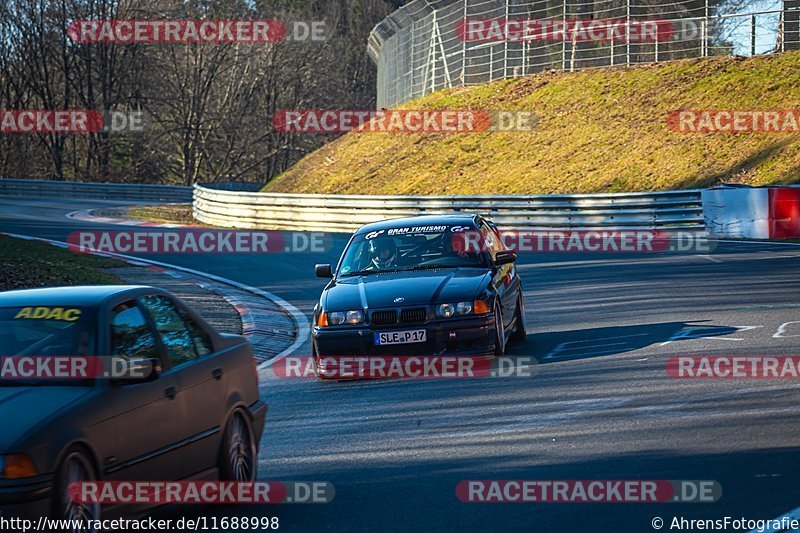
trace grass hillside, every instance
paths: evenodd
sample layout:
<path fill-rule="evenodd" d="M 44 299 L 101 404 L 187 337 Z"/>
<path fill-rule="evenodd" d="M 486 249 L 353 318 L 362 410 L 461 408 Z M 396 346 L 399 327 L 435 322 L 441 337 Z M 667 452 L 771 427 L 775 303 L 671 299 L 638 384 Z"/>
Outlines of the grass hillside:
<path fill-rule="evenodd" d="M 573 73 L 551 72 L 478 86 L 445 90 L 403 105 L 404 109 L 448 109 L 529 110 L 541 117 L 537 128 L 531 132 L 496 132 L 461 134 L 395 134 L 375 133 L 347 134 L 312 153 L 263 188 L 267 192 L 370 194 L 427 194 L 581 193 L 680 189 L 711 186 L 718 183 L 781 184 L 800 182 L 800 135 L 779 133 L 717 134 L 682 134 L 671 131 L 667 124 L 668 112 L 679 109 L 800 109 L 800 52 L 746 59 L 726 57 L 683 61 L 629 68 L 600 69 Z"/>

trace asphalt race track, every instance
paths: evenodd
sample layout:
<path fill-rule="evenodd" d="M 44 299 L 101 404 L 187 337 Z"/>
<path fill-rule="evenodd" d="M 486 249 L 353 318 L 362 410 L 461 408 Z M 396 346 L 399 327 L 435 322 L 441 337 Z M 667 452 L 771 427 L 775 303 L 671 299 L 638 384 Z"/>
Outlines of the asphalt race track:
<path fill-rule="evenodd" d="M 724 518 L 772 519 L 800 506 L 800 386 L 796 380 L 673 379 L 664 370 L 668 358 L 681 355 L 800 355 L 800 245 L 723 243 L 709 256 L 594 254 L 522 255 L 518 264 L 525 287 L 529 336 L 523 345 L 511 345 L 510 356 L 535 360 L 532 376 L 457 380 L 326 382 L 278 379 L 268 368 L 262 374 L 262 393 L 270 409 L 262 442 L 260 476 L 263 480 L 328 480 L 336 486 L 336 499 L 330 504 L 213 509 L 215 515 L 278 515 L 282 531 L 448 530 L 591 531 L 653 531 L 653 517 L 699 519 Z M 455 498 L 458 481 L 472 479 L 628 479 L 717 480 L 724 492 L 717 503 L 593 503 L 465 504 Z M 323 254 L 225 255 L 160 255 L 152 259 L 205 271 L 263 289 L 284 298 L 308 316 L 325 282 L 313 276 L 314 263 L 335 262 L 348 236 L 333 235 L 331 249 Z M 0 198 L 0 231 L 63 240 L 74 229 L 118 229 L 65 219 L 68 212 L 118 203 L 91 200 Z M 165 511 L 176 516 L 200 512 L 191 508 Z M 310 355 L 308 342 L 295 355 Z"/>

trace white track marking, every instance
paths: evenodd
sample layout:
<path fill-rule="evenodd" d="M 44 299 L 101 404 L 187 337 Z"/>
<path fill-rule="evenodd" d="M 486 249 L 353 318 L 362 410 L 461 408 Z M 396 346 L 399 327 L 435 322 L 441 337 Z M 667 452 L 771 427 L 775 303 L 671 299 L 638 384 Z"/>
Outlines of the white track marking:
<path fill-rule="evenodd" d="M 783 338 L 796 337 L 800 337 L 800 335 L 785 335 L 788 326 L 792 324 L 800 324 L 800 321 L 790 321 L 792 322 L 787 322 L 781 325 L 778 330 L 773 336 L 773 338 Z"/>
<path fill-rule="evenodd" d="M 745 340 L 740 338 L 722 336 L 716 335 L 702 334 L 703 331 L 714 330 L 721 328 L 732 328 L 736 330 L 736 333 L 765 327 L 763 325 L 749 326 L 704 325 L 686 328 L 681 329 L 670 337 L 671 338 L 658 346 L 664 346 L 681 340 L 704 339 L 726 341 L 740 341 Z"/>

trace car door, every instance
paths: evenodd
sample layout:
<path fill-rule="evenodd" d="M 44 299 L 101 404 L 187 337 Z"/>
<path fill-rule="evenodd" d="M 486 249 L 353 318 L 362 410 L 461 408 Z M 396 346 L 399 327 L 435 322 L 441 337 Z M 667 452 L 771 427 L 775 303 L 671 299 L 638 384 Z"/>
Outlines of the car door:
<path fill-rule="evenodd" d="M 501 303 L 504 322 L 504 326 L 508 328 L 513 320 L 516 307 L 520 283 L 515 263 L 498 266 L 492 281 Z M 486 235 L 486 246 L 493 261 L 497 252 L 506 250 L 497 231 L 484 221 L 481 221 L 481 228 L 484 235 Z"/>
<path fill-rule="evenodd" d="M 156 294 L 140 297 L 141 304 L 150 314 L 161 342 L 165 349 L 170 371 L 176 375 L 179 385 L 179 393 L 186 412 L 182 421 L 189 440 L 183 450 L 183 476 L 190 476 L 216 466 L 221 442 L 221 427 L 225 413 L 227 382 L 222 355 L 214 353 L 210 336 L 189 315 L 181 306 L 164 295 Z"/>
<path fill-rule="evenodd" d="M 155 380 L 146 382 L 130 382 L 120 381 L 114 384 L 109 396 L 115 405 L 116 452 L 114 456 L 103 458 L 105 473 L 114 479 L 127 480 L 147 480 L 178 479 L 182 471 L 179 443 L 185 437 L 182 423 L 184 412 L 178 396 L 178 382 L 174 374 L 167 371 L 158 376 Z M 110 356 L 122 358 L 158 358 L 164 363 L 162 350 L 151 324 L 144 311 L 133 299 L 112 308 L 109 326 Z"/>

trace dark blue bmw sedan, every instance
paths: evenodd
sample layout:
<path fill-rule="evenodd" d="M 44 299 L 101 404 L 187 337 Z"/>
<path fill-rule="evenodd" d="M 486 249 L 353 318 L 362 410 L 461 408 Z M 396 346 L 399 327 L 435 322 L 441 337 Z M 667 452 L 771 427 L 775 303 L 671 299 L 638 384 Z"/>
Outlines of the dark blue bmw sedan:
<path fill-rule="evenodd" d="M 46 516 L 71 519 L 98 519 L 101 514 L 124 514 L 122 508 L 103 508 L 98 504 L 76 502 L 67 495 L 71 483 L 99 481 L 214 479 L 249 481 L 256 480 L 258 443 L 265 424 L 266 405 L 259 399 L 257 374 L 251 347 L 244 337 L 217 333 L 202 318 L 167 291 L 145 286 L 88 286 L 0 292 L 0 337 L 3 345 L 0 363 L 0 510 L 4 516 Z M 60 357 L 119 361 L 144 371 L 108 378 L 104 375 L 62 374 L 42 363 Z"/>
<path fill-rule="evenodd" d="M 504 355 L 508 340 L 524 338 L 526 333 L 523 292 L 515 264 L 517 255 L 504 248 L 497 227 L 479 215 L 450 215 L 394 219 L 365 225 L 352 236 L 335 268 L 324 263 L 315 267 L 318 276 L 330 279 L 315 307 L 312 350 L 318 366 L 321 358 L 345 356 L 442 355 Z M 457 246 L 459 235 L 479 235 L 481 245 L 474 247 Z"/>

